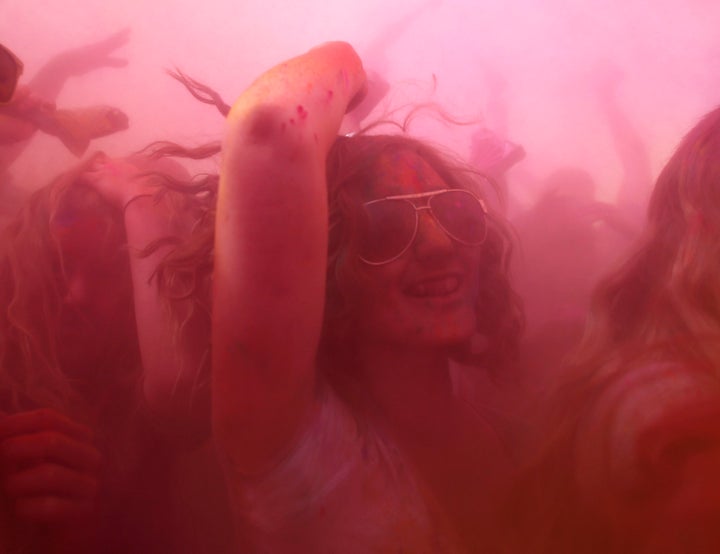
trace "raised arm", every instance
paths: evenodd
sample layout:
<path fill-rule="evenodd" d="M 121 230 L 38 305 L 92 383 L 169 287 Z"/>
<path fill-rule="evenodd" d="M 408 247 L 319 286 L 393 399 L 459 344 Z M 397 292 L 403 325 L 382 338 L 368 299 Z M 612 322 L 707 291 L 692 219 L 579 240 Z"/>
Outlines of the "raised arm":
<path fill-rule="evenodd" d="M 618 101 L 617 91 L 622 79 L 622 72 L 610 64 L 599 68 L 597 77 L 596 92 L 601 113 L 605 118 L 611 134 L 615 150 L 620 160 L 623 173 L 617 196 L 616 205 L 627 218 L 642 221 L 649 194 L 653 184 L 651 166 L 646 145 Z"/>
<path fill-rule="evenodd" d="M 349 104 L 363 91 L 365 75 L 360 60 L 348 43 L 328 43 L 268 70 L 240 96 L 230 112 L 221 173 L 216 229 L 212 344 L 213 348 L 213 421 L 215 437 L 231 466 L 245 475 L 261 471 L 275 459 L 292 438 L 310 406 L 315 384 L 315 358 L 321 332 L 325 289 L 327 237 L 327 213 L 325 159 Z"/>
<path fill-rule="evenodd" d="M 109 201 L 123 211 L 131 270 L 137 331 L 143 367 L 143 389 L 144 401 L 160 431 L 182 445 L 194 445 L 209 434 L 209 389 L 198 392 L 197 387 L 204 358 L 208 350 L 209 329 L 202 327 L 197 317 L 192 317 L 190 300 L 186 304 L 178 302 L 173 313 L 160 294 L 154 275 L 159 263 L 168 253 L 169 245 L 161 246 L 147 255 L 141 255 L 142 251 L 155 241 L 170 237 L 183 237 L 188 231 L 175 210 L 164 201 L 156 202 L 157 180 L 150 172 L 164 172 L 181 179 L 186 177 L 184 168 L 170 161 L 159 162 L 138 156 L 118 159 L 99 157 L 92 170 L 87 173 L 86 180 Z M 182 336 L 177 333 L 178 321 L 188 319 Z"/>
<path fill-rule="evenodd" d="M 106 109 L 82 118 L 82 110 L 68 110 L 56 113 L 55 101 L 69 79 L 106 67 L 125 67 L 128 61 L 114 55 L 115 51 L 128 42 L 130 29 L 126 28 L 112 34 L 102 40 L 60 52 L 47 61 L 29 81 L 15 94 L 16 98 L 6 106 L 0 106 L 0 171 L 12 165 L 29 145 L 29 141 L 38 130 L 57 136 L 78 156 L 85 152 L 89 140 L 127 128 L 127 117 L 116 109 Z"/>
<path fill-rule="evenodd" d="M 36 94 L 48 101 L 55 101 L 69 78 L 79 76 L 103 68 L 123 67 L 127 65 L 127 60 L 114 55 L 117 50 L 128 42 L 131 29 L 125 28 L 98 41 L 63 51 L 55 55 L 43 65 L 28 83 L 29 88 Z"/>

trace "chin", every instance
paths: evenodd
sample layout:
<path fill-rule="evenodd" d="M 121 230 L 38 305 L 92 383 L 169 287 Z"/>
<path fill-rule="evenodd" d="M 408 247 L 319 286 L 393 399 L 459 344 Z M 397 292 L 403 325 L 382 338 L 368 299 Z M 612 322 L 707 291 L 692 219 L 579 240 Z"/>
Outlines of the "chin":
<path fill-rule="evenodd" d="M 468 314 L 458 317 L 437 317 L 427 318 L 424 325 L 420 324 L 421 318 L 416 318 L 412 333 L 416 341 L 420 341 L 427 346 L 434 346 L 446 348 L 455 348 L 468 343 L 472 338 L 476 332 L 476 323 L 474 313 Z"/>
<path fill-rule="evenodd" d="M 472 339 L 473 335 L 473 331 L 463 332 L 456 332 L 452 331 L 450 332 L 439 332 L 428 336 L 426 342 L 429 344 L 433 344 L 440 347 L 453 348 L 457 348 L 469 343 Z"/>

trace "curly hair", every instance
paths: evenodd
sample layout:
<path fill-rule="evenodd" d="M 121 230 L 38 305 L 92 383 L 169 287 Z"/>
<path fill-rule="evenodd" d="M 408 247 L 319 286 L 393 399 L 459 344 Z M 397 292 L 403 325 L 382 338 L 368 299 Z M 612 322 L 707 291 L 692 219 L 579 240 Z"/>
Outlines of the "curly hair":
<path fill-rule="evenodd" d="M 431 166 L 449 187 L 470 190 L 481 197 L 481 181 L 492 182 L 486 177 L 425 142 L 401 134 L 373 135 L 361 133 L 346 137 L 338 137 L 329 153 L 326 164 L 329 210 L 329 235 L 324 344 L 338 354 L 347 349 L 338 343 L 344 342 L 351 317 L 338 285 L 339 272 L 344 271 L 351 280 L 356 273 L 358 263 L 340 264 L 347 251 L 358 240 L 360 196 L 365 184 L 374 178 L 378 161 L 384 154 L 407 151 L 415 153 Z M 482 352 L 473 352 L 469 346 L 456 353 L 459 361 L 484 365 L 494 371 L 511 360 L 515 353 L 524 324 L 520 300 L 511 287 L 508 267 L 512 246 L 511 234 L 503 217 L 491 211 L 488 216 L 489 222 L 488 236 L 482 247 L 480 282 L 477 312 L 477 331 L 485 340 L 486 346 Z"/>
<path fill-rule="evenodd" d="M 659 351 L 687 361 L 714 366 L 720 358 L 720 262 L 720 119 L 720 109 L 715 109 L 706 115 L 683 139 L 659 176 L 649 204 L 646 228 L 632 256 L 612 275 L 602 281 L 594 296 L 589 328 L 578 356 L 578 363 L 607 358 L 608 351 L 633 355 L 637 351 Z"/>
<path fill-rule="evenodd" d="M 119 319 L 132 321 L 131 286 L 127 254 L 111 257 L 110 249 L 124 250 L 125 240 L 122 214 L 104 201 L 97 192 L 82 183 L 82 175 L 91 159 L 34 193 L 4 230 L 0 239 L 0 304 L 4 307 L 0 314 L 0 401 L 4 409 L 15 411 L 43 406 L 75 413 L 87 403 L 79 396 L 77 383 L 61 367 L 61 345 L 58 336 L 66 288 L 65 257 L 56 229 L 88 213 L 96 214 L 99 227 L 95 238 L 108 251 L 108 258 L 113 260 L 116 277 L 113 294 L 126 296 L 129 313 Z M 131 331 L 119 326 L 109 331 L 118 335 L 113 342 L 127 344 L 107 359 L 108 366 L 102 370 L 104 387 L 108 390 L 120 382 L 124 384 L 139 370 L 139 355 L 129 338 Z"/>

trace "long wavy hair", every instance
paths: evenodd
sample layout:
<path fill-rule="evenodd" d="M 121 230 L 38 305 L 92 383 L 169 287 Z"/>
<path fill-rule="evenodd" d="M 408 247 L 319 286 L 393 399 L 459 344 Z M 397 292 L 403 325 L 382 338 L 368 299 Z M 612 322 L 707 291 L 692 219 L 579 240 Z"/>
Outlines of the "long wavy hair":
<path fill-rule="evenodd" d="M 109 248 L 125 248 L 126 243 L 122 211 L 108 204 L 92 187 L 83 183 L 83 175 L 95 160 L 91 158 L 61 175 L 29 197 L 15 218 L 9 221 L 0 236 L 0 348 L 0 406 L 11 411 L 50 407 L 83 417 L 99 417 L 104 405 L 125 402 L 122 392 L 135 388 L 141 371 L 135 330 L 116 327 L 117 338 L 111 342 L 123 346 L 116 352 L 108 353 L 107 366 L 98 371 L 98 388 L 71 377 L 61 368 L 58 329 L 65 291 L 64 258 L 60 242 L 53 230 L 55 221 L 93 214 L 102 225 L 96 240 L 106 242 Z M 199 174 L 185 180 L 171 171 L 152 170 L 146 172 L 157 184 L 156 201 L 168 200 L 177 217 L 194 221 L 191 232 L 192 260 L 187 257 L 187 242 L 178 236 L 163 237 L 147 246 L 138 255 L 148 255 L 165 245 L 172 245 L 154 275 L 159 292 L 176 315 L 176 339 L 181 340 L 185 324 L 199 311 L 209 320 L 209 278 L 212 266 L 212 242 L 217 179 L 217 174 Z M 184 147 L 169 141 L 159 141 L 136 153 L 135 157 L 158 161 L 177 158 L 199 160 L 212 158 L 221 150 L 218 142 L 192 147 Z M 128 255 L 125 251 L 117 260 L 116 277 L 111 294 L 125 296 L 129 313 L 118 320 L 133 319 L 132 284 L 129 271 Z M 204 93 L 222 114 L 227 106 L 212 91 L 179 72 L 170 73 L 194 94 Z M 176 310 L 177 306 L 188 298 L 192 300 L 192 310 Z"/>
<path fill-rule="evenodd" d="M 538 456 L 532 460 L 524 479 L 520 483 L 509 514 L 510 525 L 522 529 L 515 534 L 533 542 L 522 545 L 526 551 L 556 553 L 611 551 L 613 540 L 603 522 L 594 521 L 591 508 L 582 504 L 574 481 L 574 443 L 583 438 L 576 436 L 588 407 L 617 379 L 633 368 L 645 363 L 668 361 L 681 363 L 686 370 L 717 376 L 720 359 L 720 188 L 720 108 L 706 115 L 682 140 L 659 176 L 649 203 L 646 226 L 632 254 L 618 270 L 601 281 L 595 292 L 583 342 L 569 362 L 550 401 Z"/>
<path fill-rule="evenodd" d="M 705 366 L 715 366 L 720 359 L 720 250 L 720 124 L 720 109 L 715 109 L 704 117 L 683 139 L 659 176 L 649 204 L 646 227 L 636 251 L 617 272 L 602 282 L 595 295 L 588 332 L 578 359 L 583 364 L 588 360 L 601 359 L 611 352 L 636 355 L 637 349 L 659 351 L 662 355 Z"/>
<path fill-rule="evenodd" d="M 209 334 L 210 322 L 211 279 L 213 267 L 215 219 L 219 174 L 215 172 L 198 173 L 188 178 L 179 178 L 163 172 L 154 173 L 161 191 L 171 191 L 183 199 L 181 208 L 192 227 L 182 241 L 173 240 L 174 246 L 158 265 L 153 276 L 161 294 L 169 301 L 169 308 L 176 316 L 176 340 L 181 340 L 189 319 L 202 317 Z M 193 146 L 185 146 L 172 141 L 155 141 L 137 153 L 152 160 L 175 159 L 206 161 L 215 159 L 221 153 L 221 143 L 216 141 Z M 177 68 L 166 73 L 182 84 L 194 98 L 201 102 L 214 106 L 224 118 L 229 113 L 230 107 L 214 89 L 190 77 Z M 169 239 L 165 238 L 148 246 L 141 255 L 148 253 Z M 176 308 L 182 303 L 189 301 L 191 305 L 190 310 L 183 308 L 182 313 Z M 209 364 L 209 351 L 204 360 Z M 201 373 L 208 374 L 209 368 Z"/>
<path fill-rule="evenodd" d="M 341 263 L 356 243 L 360 218 L 361 194 L 368 181 L 374 178 L 378 161 L 384 154 L 405 151 L 416 153 L 433 168 L 449 187 L 469 190 L 480 196 L 488 192 L 482 190 L 481 182 L 492 183 L 489 179 L 441 150 L 425 142 L 400 134 L 373 135 L 361 133 L 346 137 L 338 137 L 329 153 L 326 166 L 329 209 L 329 246 L 323 347 L 329 352 L 334 360 L 330 365 L 337 367 L 338 356 L 350 362 L 351 354 L 348 340 L 352 314 L 338 286 L 338 278 L 343 271 L 343 278 L 353 278 L 359 269 L 356 255 L 351 257 L 355 262 Z M 495 371 L 511 360 L 515 353 L 524 322 L 520 300 L 511 287 L 508 267 L 512 246 L 512 236 L 503 217 L 491 211 L 488 216 L 489 226 L 488 236 L 482 247 L 479 295 L 477 313 L 477 331 L 485 348 L 473 350 L 469 344 L 457 353 L 458 360 L 467 363 L 481 364 Z"/>
<path fill-rule="evenodd" d="M 56 227 L 89 213 L 94 213 L 100 226 L 94 239 L 100 242 L 107 251 L 109 259 L 116 260 L 115 278 L 112 293 L 127 298 L 128 314 L 118 314 L 118 321 L 133 321 L 131 283 L 127 255 L 112 256 L 112 250 L 124 249 L 125 238 L 122 214 L 103 200 L 97 192 L 82 183 L 82 175 L 91 159 L 37 191 L 28 199 L 18 214 L 5 228 L 0 239 L 0 327 L 0 402 L 4 409 L 15 411 L 45 407 L 50 407 L 83 417 L 93 417 L 99 414 L 82 413 L 89 405 L 82 393 L 85 384 L 68 375 L 61 365 L 61 345 L 58 334 L 66 289 L 65 258 Z M 139 356 L 134 339 L 134 329 L 120 324 L 107 331 L 115 335 L 111 343 L 124 345 L 108 355 L 106 367 L 99 368 L 95 377 L 101 388 L 93 390 L 93 401 L 96 406 L 112 401 L 112 390 L 119 394 L 136 376 L 139 369 Z"/>

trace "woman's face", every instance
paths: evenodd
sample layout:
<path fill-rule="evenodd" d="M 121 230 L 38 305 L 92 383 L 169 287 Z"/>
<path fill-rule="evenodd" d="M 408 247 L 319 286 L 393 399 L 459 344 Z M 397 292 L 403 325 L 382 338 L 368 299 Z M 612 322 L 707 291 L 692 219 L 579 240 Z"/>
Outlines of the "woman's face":
<path fill-rule="evenodd" d="M 64 281 L 60 323 L 58 332 L 60 361 L 64 371 L 74 375 L 93 370 L 94 366 L 122 348 L 129 349 L 128 344 L 119 344 L 127 341 L 132 328 L 132 308 L 131 285 L 127 253 L 124 249 L 120 233 L 108 231 L 107 223 L 100 214 L 83 213 L 64 217 L 53 224 L 53 230 L 62 251 L 64 274 L 59 277 Z"/>
<path fill-rule="evenodd" d="M 399 258 L 382 265 L 371 265 L 360 262 L 360 275 L 354 279 L 341 279 L 339 283 L 343 295 L 352 310 L 354 325 L 352 329 L 362 340 L 383 344 L 394 344 L 437 347 L 451 347 L 468 340 L 476 330 L 476 305 L 478 296 L 480 247 L 463 245 L 452 238 L 443 230 L 428 210 L 422 209 L 417 212 L 418 220 L 417 232 L 411 245 Z M 378 160 L 376 177 L 365 192 L 364 202 L 394 195 L 416 194 L 450 188 L 428 163 L 410 150 L 384 155 Z M 412 200 L 418 207 L 426 205 L 426 197 Z"/>

